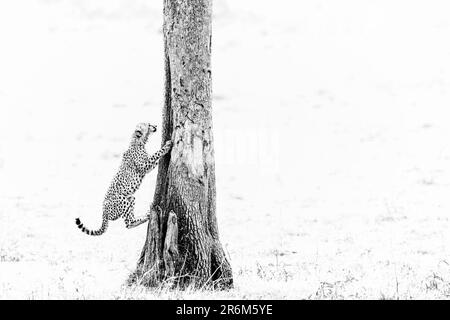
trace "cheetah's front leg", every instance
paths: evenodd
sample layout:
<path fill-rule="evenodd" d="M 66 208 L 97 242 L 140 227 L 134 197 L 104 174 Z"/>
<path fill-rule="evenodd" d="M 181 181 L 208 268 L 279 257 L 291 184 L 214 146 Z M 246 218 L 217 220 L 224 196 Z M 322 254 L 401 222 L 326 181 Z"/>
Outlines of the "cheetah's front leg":
<path fill-rule="evenodd" d="M 165 155 L 171 150 L 173 144 L 171 140 L 168 140 L 162 148 L 147 159 L 147 162 L 145 166 L 145 172 L 147 173 L 152 170 L 156 167 L 160 159 Z"/>

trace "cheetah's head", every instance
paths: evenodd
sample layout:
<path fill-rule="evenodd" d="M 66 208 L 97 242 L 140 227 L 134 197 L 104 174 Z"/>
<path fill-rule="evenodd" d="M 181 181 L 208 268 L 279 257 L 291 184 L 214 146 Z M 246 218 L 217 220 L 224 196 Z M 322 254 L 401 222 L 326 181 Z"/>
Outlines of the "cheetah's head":
<path fill-rule="evenodd" d="M 153 125 L 149 123 L 139 123 L 136 127 L 133 134 L 132 139 L 138 142 L 144 143 L 145 144 L 151 134 L 155 133 L 157 129 L 156 125 Z"/>

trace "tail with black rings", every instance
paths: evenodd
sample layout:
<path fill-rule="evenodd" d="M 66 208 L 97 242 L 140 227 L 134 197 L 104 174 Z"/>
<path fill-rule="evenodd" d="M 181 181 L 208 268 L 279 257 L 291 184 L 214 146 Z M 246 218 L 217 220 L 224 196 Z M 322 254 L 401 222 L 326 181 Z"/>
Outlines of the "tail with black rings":
<path fill-rule="evenodd" d="M 84 226 L 81 222 L 79 218 L 76 218 L 75 222 L 81 231 L 89 235 L 94 236 L 98 236 L 103 234 L 106 230 L 108 226 L 108 221 L 104 216 L 100 229 L 96 230 L 90 230 Z"/>

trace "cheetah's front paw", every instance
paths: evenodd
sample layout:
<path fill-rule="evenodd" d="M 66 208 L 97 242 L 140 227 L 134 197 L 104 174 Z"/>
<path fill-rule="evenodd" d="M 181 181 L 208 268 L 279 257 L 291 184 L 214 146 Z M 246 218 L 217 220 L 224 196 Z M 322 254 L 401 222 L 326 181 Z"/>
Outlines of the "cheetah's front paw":
<path fill-rule="evenodd" d="M 164 146 L 164 148 L 171 150 L 170 149 L 172 148 L 173 144 L 172 140 L 167 140 Z"/>

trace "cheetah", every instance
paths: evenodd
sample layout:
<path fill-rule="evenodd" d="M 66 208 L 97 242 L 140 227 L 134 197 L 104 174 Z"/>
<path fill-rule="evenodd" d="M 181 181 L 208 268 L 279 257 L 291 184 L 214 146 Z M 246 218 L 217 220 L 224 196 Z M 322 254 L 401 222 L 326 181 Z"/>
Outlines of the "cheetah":
<path fill-rule="evenodd" d="M 148 215 L 143 218 L 134 218 L 134 212 L 135 198 L 133 195 L 140 186 L 146 174 L 156 167 L 160 159 L 170 151 L 172 147 L 172 141 L 168 140 L 162 148 L 151 156 L 148 155 L 145 149 L 145 145 L 150 135 L 156 132 L 156 126 L 146 123 L 139 123 L 133 133 L 129 147 L 123 155 L 122 161 L 119 169 L 108 189 L 103 202 L 102 226 L 97 230 L 88 230 L 82 223 L 78 217 L 75 221 L 77 225 L 84 233 L 94 236 L 102 235 L 106 231 L 109 220 L 114 221 L 123 216 L 125 223 L 127 229 L 132 228 L 144 223 L 149 219 Z M 154 208 L 151 209 L 161 210 L 158 207 Z"/>

